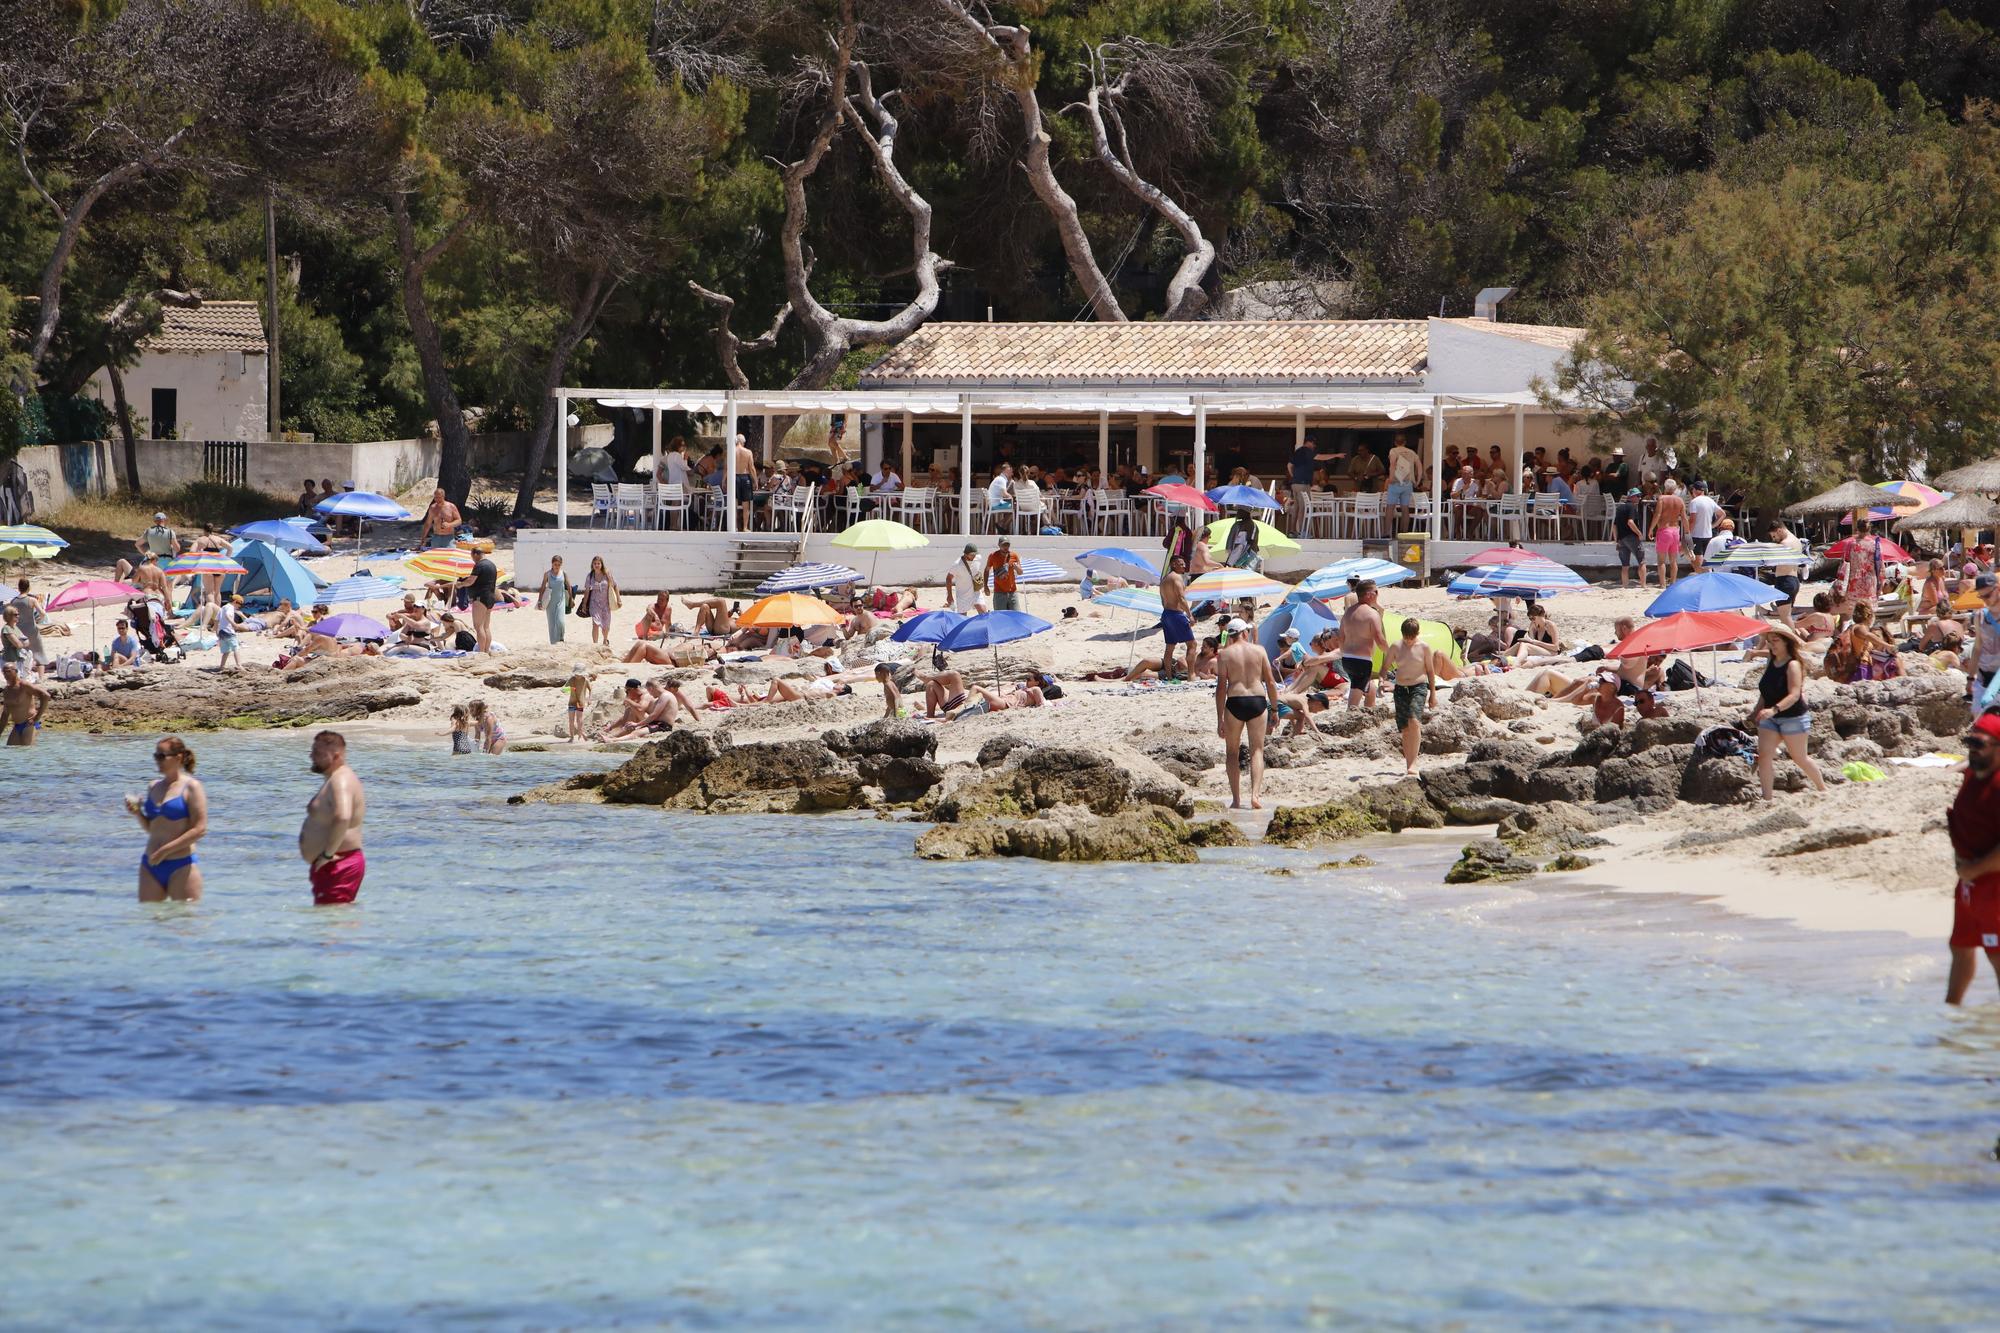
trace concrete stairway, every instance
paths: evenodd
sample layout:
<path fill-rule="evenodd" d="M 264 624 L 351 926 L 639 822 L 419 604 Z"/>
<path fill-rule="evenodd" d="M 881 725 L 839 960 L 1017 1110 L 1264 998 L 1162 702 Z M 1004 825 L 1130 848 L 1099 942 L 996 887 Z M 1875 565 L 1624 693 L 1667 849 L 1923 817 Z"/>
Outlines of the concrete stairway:
<path fill-rule="evenodd" d="M 730 554 L 721 573 L 721 595 L 736 598 L 754 597 L 756 585 L 771 575 L 800 561 L 804 551 L 805 533 L 741 533 L 732 539 Z"/>

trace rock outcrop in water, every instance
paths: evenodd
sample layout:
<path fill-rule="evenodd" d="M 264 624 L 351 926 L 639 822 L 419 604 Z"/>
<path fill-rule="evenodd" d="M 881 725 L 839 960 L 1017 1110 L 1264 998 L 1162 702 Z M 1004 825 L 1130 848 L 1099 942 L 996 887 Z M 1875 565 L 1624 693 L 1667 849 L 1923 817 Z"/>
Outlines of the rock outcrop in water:
<path fill-rule="evenodd" d="M 915 851 L 921 859 L 958 861 L 986 857 L 1026 857 L 1059 862 L 1129 862 L 1192 863 L 1199 848 L 1240 844 L 1244 838 L 1234 827 L 1221 819 L 1192 823 L 1165 806 L 1142 806 L 1102 816 L 1078 805 L 1059 805 L 1026 819 L 989 819 L 937 825 L 919 837 Z"/>

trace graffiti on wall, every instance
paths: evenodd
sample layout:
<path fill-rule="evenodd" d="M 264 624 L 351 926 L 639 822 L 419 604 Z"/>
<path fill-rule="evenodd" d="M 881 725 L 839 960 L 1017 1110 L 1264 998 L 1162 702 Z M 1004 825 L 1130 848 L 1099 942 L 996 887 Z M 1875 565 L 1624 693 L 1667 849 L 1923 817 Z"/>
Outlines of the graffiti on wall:
<path fill-rule="evenodd" d="M 64 481 L 72 495 L 89 496 L 98 493 L 97 446 L 93 443 L 75 443 L 57 446 Z"/>

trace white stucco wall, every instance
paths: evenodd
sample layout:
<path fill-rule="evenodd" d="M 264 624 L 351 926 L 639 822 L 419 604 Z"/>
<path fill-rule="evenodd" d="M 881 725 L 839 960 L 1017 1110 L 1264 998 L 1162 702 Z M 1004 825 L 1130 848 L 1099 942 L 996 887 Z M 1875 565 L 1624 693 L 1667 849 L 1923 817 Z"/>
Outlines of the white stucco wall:
<path fill-rule="evenodd" d="M 171 425 L 173 438 L 188 440 L 259 440 L 267 438 L 268 356 L 261 352 L 145 352 L 123 375 L 129 404 L 149 435 L 159 436 Z M 150 422 L 153 389 L 157 388 L 176 390 L 176 420 L 171 423 Z M 91 381 L 91 390 L 109 411 L 114 401 L 108 378 L 101 369 Z"/>

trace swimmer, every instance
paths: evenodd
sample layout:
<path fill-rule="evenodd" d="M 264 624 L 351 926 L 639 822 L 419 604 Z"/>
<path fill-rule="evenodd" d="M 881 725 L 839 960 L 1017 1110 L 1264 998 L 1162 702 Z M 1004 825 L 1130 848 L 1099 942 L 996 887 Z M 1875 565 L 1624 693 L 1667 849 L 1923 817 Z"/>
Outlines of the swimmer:
<path fill-rule="evenodd" d="M 484 753 L 495 755 L 505 752 L 506 736 L 495 712 L 489 709 L 484 700 L 473 700 L 469 706 L 470 716 L 474 725 L 475 741 Z"/>
<path fill-rule="evenodd" d="M 0 671 L 4 673 L 4 691 L 0 691 L 0 718 L 7 726 L 6 746 L 33 746 L 40 730 L 42 714 L 53 695 L 45 688 L 25 679 L 16 664 L 9 662 Z"/>
<path fill-rule="evenodd" d="M 197 901 L 202 897 L 203 881 L 195 846 L 207 831 L 207 810 L 204 786 L 193 777 L 196 756 L 178 737 L 166 736 L 156 743 L 152 756 L 160 775 L 143 797 L 125 796 L 125 807 L 147 831 L 148 842 L 138 871 L 138 898 L 139 902 Z"/>
<path fill-rule="evenodd" d="M 315 905 L 353 903 L 365 877 L 366 862 L 361 842 L 366 802 L 363 784 L 347 764 L 345 738 L 331 730 L 316 734 L 311 749 L 311 770 L 323 778 L 321 787 L 309 801 L 298 839 L 299 854 L 308 864 Z"/>

